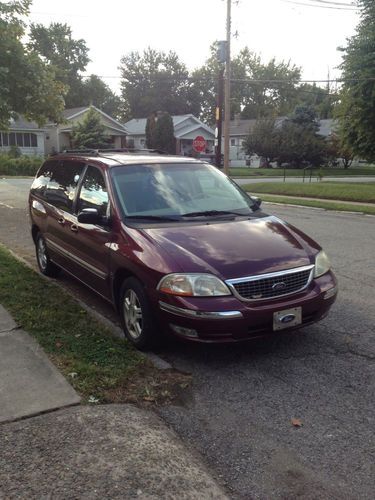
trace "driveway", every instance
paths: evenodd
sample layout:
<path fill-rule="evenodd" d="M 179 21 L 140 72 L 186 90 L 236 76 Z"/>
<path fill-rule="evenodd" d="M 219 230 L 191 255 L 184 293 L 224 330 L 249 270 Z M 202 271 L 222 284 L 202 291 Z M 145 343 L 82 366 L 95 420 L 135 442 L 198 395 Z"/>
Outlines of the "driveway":
<path fill-rule="evenodd" d="M 375 281 L 374 251 L 375 245 L 375 217 L 266 205 L 265 210 L 276 214 L 305 231 L 320 242 L 330 255 L 339 280 L 340 294 L 330 316 L 320 323 L 295 333 L 248 345 L 217 347 L 192 346 L 176 343 L 158 353 L 180 369 L 193 373 L 193 395 L 184 405 L 160 408 L 159 413 L 191 447 L 200 452 L 222 483 L 228 487 L 234 499 L 372 499 L 375 489 L 374 398 L 374 371 L 375 347 L 374 343 L 375 303 L 373 288 Z M 14 197 L 0 179 L 0 241 L 34 263 L 33 251 L 25 208 L 27 187 L 13 179 Z M 113 312 L 99 299 L 69 278 L 64 278 L 64 283 L 76 294 L 113 319 Z M 290 421 L 295 417 L 303 426 L 295 428 Z"/>

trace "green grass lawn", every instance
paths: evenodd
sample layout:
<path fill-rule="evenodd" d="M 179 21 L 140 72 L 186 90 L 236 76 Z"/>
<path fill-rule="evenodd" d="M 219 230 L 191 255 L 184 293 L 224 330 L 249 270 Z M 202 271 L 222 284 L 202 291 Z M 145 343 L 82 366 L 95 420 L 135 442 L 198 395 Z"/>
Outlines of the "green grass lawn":
<path fill-rule="evenodd" d="M 335 202 L 312 200 L 307 200 L 303 198 L 298 199 L 294 198 L 280 197 L 264 194 L 266 195 L 262 195 L 262 200 L 266 202 L 278 203 L 282 204 L 295 205 L 318 208 L 322 208 L 327 210 L 340 211 L 354 212 L 363 213 L 375 216 L 375 206 L 363 205 L 350 205 L 344 202 Z"/>
<path fill-rule="evenodd" d="M 368 203 L 375 203 L 375 183 L 354 183 L 332 182 L 297 183 L 279 182 L 267 182 L 263 183 L 249 184 L 242 186 L 246 191 L 257 193 L 262 193 L 306 197 L 338 200 L 355 202 L 356 201 Z"/>
<path fill-rule="evenodd" d="M 284 173 L 283 169 L 275 168 L 229 168 L 229 175 L 233 177 L 264 177 L 283 176 Z M 327 177 L 340 176 L 368 176 L 375 176 L 375 167 L 353 167 L 348 169 L 338 168 L 330 168 L 322 169 L 323 176 Z M 291 177 L 303 177 L 303 169 L 285 169 L 286 176 Z M 320 169 L 314 169 L 312 174 L 316 176 Z M 306 171 L 306 176 L 310 175 L 309 171 Z"/>
<path fill-rule="evenodd" d="M 33 335 L 52 360 L 65 375 L 78 392 L 87 400 L 91 396 L 102 402 L 121 402 L 156 401 L 168 399 L 171 395 L 170 386 L 187 383 L 182 376 L 161 372 L 153 367 L 147 359 L 127 342 L 113 337 L 108 330 L 76 302 L 72 297 L 53 282 L 44 278 L 18 261 L 6 250 L 0 246 L 0 303 L 12 314 L 16 321 L 24 330 Z"/>

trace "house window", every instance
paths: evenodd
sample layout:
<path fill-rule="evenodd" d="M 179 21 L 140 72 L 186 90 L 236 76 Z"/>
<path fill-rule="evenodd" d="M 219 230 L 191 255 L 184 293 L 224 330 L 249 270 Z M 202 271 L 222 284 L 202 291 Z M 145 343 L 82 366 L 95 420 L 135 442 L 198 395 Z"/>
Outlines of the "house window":
<path fill-rule="evenodd" d="M 23 136 L 24 142 L 24 147 L 30 147 L 30 135 L 29 133 L 25 133 L 23 134 L 24 138 Z"/>
<path fill-rule="evenodd" d="M 30 134 L 31 140 L 31 147 L 37 147 L 37 135 L 33 133 Z"/>
<path fill-rule="evenodd" d="M 141 139 L 140 142 L 141 146 L 144 147 L 145 145 L 145 139 Z"/>
<path fill-rule="evenodd" d="M 7 147 L 9 144 L 9 134 L 7 133 L 2 133 L 2 138 L 3 146 Z"/>
<path fill-rule="evenodd" d="M 15 146 L 16 144 L 16 140 L 15 133 L 10 133 L 9 136 L 9 145 L 11 146 Z"/>
<path fill-rule="evenodd" d="M 235 139 L 231 139 L 231 140 L 230 143 L 231 141 L 231 146 L 235 146 Z"/>
<path fill-rule="evenodd" d="M 18 147 L 23 147 L 23 134 L 21 133 L 16 133 L 16 143 Z"/>

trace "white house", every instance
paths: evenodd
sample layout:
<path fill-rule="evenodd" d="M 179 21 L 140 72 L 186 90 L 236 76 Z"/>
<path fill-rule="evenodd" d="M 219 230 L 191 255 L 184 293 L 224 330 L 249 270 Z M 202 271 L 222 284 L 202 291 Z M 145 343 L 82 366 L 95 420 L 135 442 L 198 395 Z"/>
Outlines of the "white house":
<path fill-rule="evenodd" d="M 71 149 L 73 146 L 71 139 L 71 133 L 74 126 L 82 121 L 91 107 L 100 115 L 101 121 L 105 128 L 105 134 L 109 137 L 112 148 L 121 148 L 126 146 L 126 140 L 127 132 L 125 127 L 119 122 L 93 105 L 67 109 L 63 113 L 64 123 L 57 125 L 52 123 L 46 124 L 46 153 L 49 154 L 62 151 L 66 149 Z"/>
<path fill-rule="evenodd" d="M 0 131 L 0 152 L 7 152 L 12 146 L 18 148 L 23 155 L 45 155 L 45 129 L 40 127 L 34 122 L 30 122 L 26 120 L 20 115 L 16 120 L 11 119 L 8 131 Z"/>
<path fill-rule="evenodd" d="M 190 113 L 185 115 L 178 115 L 172 116 L 176 141 L 176 154 L 188 156 L 193 155 L 193 140 L 198 136 L 202 136 L 206 141 L 206 153 L 213 154 L 214 150 L 215 133 L 216 132 Z M 128 133 L 127 144 L 136 148 L 142 149 L 146 148 L 146 135 L 145 131 L 147 118 L 135 118 L 125 123 L 125 127 Z"/>

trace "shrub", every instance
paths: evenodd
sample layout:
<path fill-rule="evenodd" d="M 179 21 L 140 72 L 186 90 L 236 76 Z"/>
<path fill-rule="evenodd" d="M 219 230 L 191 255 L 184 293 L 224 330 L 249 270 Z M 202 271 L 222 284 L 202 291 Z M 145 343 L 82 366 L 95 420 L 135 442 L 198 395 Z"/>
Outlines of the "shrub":
<path fill-rule="evenodd" d="M 17 158 L 13 158 L 6 154 L 0 154 L 0 175 L 21 176 L 23 175 L 28 176 L 34 176 L 41 165 L 43 161 L 43 157 L 33 156 L 22 156 Z"/>

